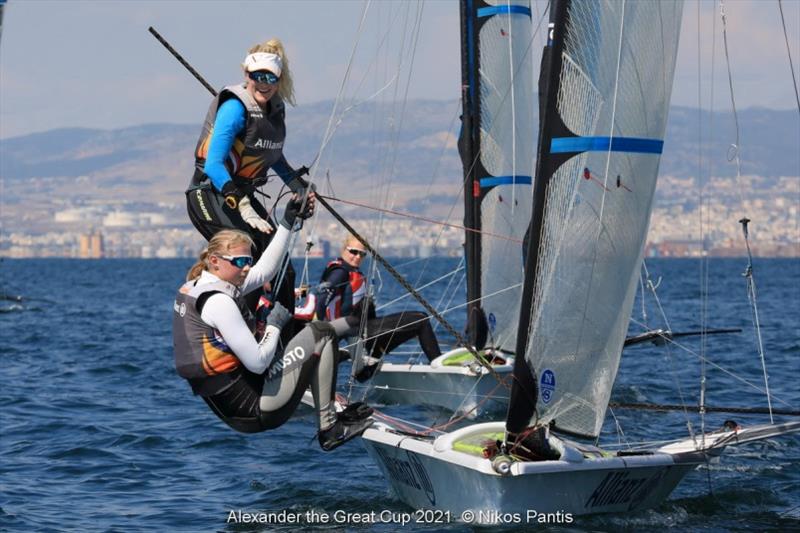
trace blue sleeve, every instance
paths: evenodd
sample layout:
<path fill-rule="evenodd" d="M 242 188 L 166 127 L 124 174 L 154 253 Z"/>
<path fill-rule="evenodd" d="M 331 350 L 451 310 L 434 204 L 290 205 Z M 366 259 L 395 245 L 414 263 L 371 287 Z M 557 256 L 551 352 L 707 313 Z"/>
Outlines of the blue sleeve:
<path fill-rule="evenodd" d="M 271 167 L 278 175 L 284 183 L 288 185 L 293 178 L 294 170 L 288 163 L 285 157 L 282 155 L 280 159 L 275 163 Z"/>
<path fill-rule="evenodd" d="M 230 174 L 225 166 L 225 162 L 234 143 L 236 136 L 245 128 L 245 107 L 237 98 L 229 98 L 218 108 L 204 169 L 204 173 L 208 175 L 215 189 L 220 192 L 224 185 L 231 180 Z"/>
<path fill-rule="evenodd" d="M 353 312 L 353 291 L 348 279 L 345 283 L 346 283 L 342 297 L 342 301 L 341 310 L 342 316 L 350 316 Z"/>

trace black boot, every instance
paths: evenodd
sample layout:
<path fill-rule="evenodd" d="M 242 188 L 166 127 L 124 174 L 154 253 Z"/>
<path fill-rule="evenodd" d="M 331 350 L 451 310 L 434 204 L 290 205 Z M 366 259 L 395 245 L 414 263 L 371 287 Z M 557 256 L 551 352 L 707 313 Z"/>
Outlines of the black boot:
<path fill-rule="evenodd" d="M 362 406 L 368 408 L 361 413 L 370 412 L 364 417 L 356 419 L 357 411 L 354 411 L 343 417 L 344 411 L 337 415 L 337 420 L 335 424 L 329 428 L 319 431 L 318 438 L 321 448 L 325 451 L 330 451 L 340 446 L 350 440 L 360 435 L 373 424 L 374 420 L 368 417 L 372 413 L 372 409 L 362 403 Z"/>
<path fill-rule="evenodd" d="M 355 375 L 355 380 L 360 383 L 362 383 L 370 379 L 381 365 L 381 359 L 376 358 L 369 356 L 362 356 L 362 366 L 359 371 Z"/>

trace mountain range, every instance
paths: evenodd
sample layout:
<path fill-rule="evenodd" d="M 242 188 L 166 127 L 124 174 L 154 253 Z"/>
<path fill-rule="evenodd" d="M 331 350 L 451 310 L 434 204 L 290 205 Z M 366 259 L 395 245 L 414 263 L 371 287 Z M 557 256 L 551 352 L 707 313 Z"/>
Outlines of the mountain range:
<path fill-rule="evenodd" d="M 339 105 L 335 120 L 329 121 L 334 102 L 328 101 L 288 109 L 285 154 L 294 166 L 308 165 L 317 158 L 323 138 L 329 126 L 334 133 L 319 157 L 318 179 L 327 181 L 334 193 L 357 199 L 377 184 L 386 184 L 390 178 L 397 205 L 413 211 L 423 211 L 452 196 L 460 184 L 462 170 L 456 147 L 460 110 L 458 101 L 415 100 L 404 103 L 352 103 Z M 193 153 L 204 110 L 198 110 L 198 124 L 150 124 L 111 130 L 76 128 L 59 129 L 0 140 L 0 178 L 3 184 L 4 205 L 22 202 L 31 192 L 55 195 L 67 202 L 111 202 L 182 203 L 183 193 L 193 169 Z M 661 165 L 661 174 L 681 178 L 696 176 L 699 170 L 699 140 L 704 138 L 702 171 L 710 176 L 736 176 L 736 166 L 728 160 L 731 144 L 738 137 L 732 112 L 711 112 L 683 107 L 671 108 Z M 743 175 L 800 177 L 800 125 L 796 110 L 776 110 L 752 108 L 738 112 L 741 171 Z"/>

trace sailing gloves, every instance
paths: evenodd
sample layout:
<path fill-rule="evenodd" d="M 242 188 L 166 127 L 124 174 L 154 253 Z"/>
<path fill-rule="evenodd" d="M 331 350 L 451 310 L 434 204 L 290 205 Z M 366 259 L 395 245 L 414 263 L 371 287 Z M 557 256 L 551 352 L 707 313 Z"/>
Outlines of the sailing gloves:
<path fill-rule="evenodd" d="M 231 181 L 226 182 L 221 191 L 226 205 L 231 209 L 238 209 L 243 220 L 250 226 L 257 230 L 267 233 L 272 233 L 272 228 L 268 222 L 259 216 L 253 208 L 250 199 Z"/>
<path fill-rule="evenodd" d="M 243 220 L 250 226 L 265 233 L 272 233 L 272 228 L 269 223 L 258 215 L 252 206 L 249 198 L 245 196 L 238 201 L 238 209 Z"/>
<path fill-rule="evenodd" d="M 281 224 L 291 231 L 297 219 L 304 220 L 312 216 L 314 212 L 315 198 L 312 188 L 307 197 L 304 198 L 295 194 L 289 201 L 286 206 Z"/>
<path fill-rule="evenodd" d="M 291 318 L 292 315 L 289 312 L 280 302 L 275 302 L 274 306 L 267 317 L 266 322 L 267 326 L 273 326 L 281 330 Z"/>

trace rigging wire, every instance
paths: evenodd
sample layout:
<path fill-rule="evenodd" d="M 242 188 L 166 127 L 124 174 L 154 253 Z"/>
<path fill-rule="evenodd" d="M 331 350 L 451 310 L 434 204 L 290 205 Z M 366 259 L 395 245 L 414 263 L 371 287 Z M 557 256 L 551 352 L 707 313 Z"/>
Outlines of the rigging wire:
<path fill-rule="evenodd" d="M 384 183 L 385 189 L 384 203 L 388 203 L 393 180 L 398 151 L 400 133 L 403 129 L 405 114 L 410 86 L 422 22 L 422 15 L 425 3 L 417 2 L 416 16 L 410 32 L 402 32 L 403 37 L 399 52 L 400 57 L 398 61 L 397 76 L 399 78 L 405 56 L 405 42 L 406 36 L 410 35 L 411 51 L 407 77 L 400 109 L 400 117 L 397 128 L 393 130 L 392 150 L 389 164 L 384 167 L 387 178 Z M 384 213 L 381 213 L 377 227 L 378 240 L 376 244 L 379 247 L 384 225 Z M 377 272 L 377 261 L 371 260 L 369 280 L 374 278 Z M 364 313 L 360 327 L 360 336 L 363 336 L 367 323 L 367 317 Z M 373 286 L 369 285 L 368 296 L 372 294 Z M 399 84 L 395 84 L 395 101 Z M 395 329 L 387 342 L 391 342 Z M 354 359 L 354 369 L 359 360 Z M 407 20 L 410 8 L 405 12 Z M 417 284 L 420 278 L 418 276 Z"/>
<path fill-rule="evenodd" d="M 674 360 L 671 345 L 667 343 L 667 356 L 670 366 L 670 371 L 675 383 L 677 389 L 681 404 L 684 408 L 683 412 L 689 434 L 693 441 L 697 444 L 689 413 L 686 408 L 686 404 L 684 392 L 676 373 Z M 650 278 L 648 269 L 644 265 L 644 270 L 646 275 L 647 285 L 650 289 L 659 313 L 668 331 L 672 331 L 670 324 L 655 288 L 655 286 Z M 705 360 L 703 357 L 701 361 Z"/>
<path fill-rule="evenodd" d="M 737 375 L 733 372 L 714 362 L 707 357 L 702 357 L 699 353 L 680 343 L 672 339 L 664 337 L 664 341 L 667 343 L 672 344 L 689 354 L 693 355 L 699 359 L 702 358 L 710 366 L 724 373 L 734 379 L 762 394 L 766 392 L 764 389 Z M 794 407 L 790 403 L 770 393 L 770 398 L 775 401 L 791 408 Z M 632 317 L 631 321 L 637 324 L 645 326 Z"/>
<path fill-rule="evenodd" d="M 778 0 L 778 4 L 786 46 L 787 54 L 792 77 L 794 92 L 798 108 L 798 113 L 800 113 L 800 93 L 798 93 L 798 86 L 793 63 L 788 37 L 785 20 L 782 4 L 782 0 Z"/>
<path fill-rule="evenodd" d="M 423 285 L 419 286 L 415 286 L 415 290 L 419 291 L 426 288 L 447 278 L 454 276 L 459 272 L 465 268 L 463 266 L 459 266 L 454 270 L 443 275 Z M 376 311 L 379 311 L 396 303 L 409 297 L 410 296 L 408 293 L 404 293 L 404 294 L 390 301 L 380 305 L 376 307 Z"/>
<path fill-rule="evenodd" d="M 752 254 L 749 242 L 749 235 L 748 224 L 750 220 L 747 216 L 743 216 L 739 221 L 742 225 L 745 242 L 748 255 L 748 264 L 743 275 L 746 279 L 748 297 L 751 307 L 752 317 L 756 335 L 758 353 L 761 361 L 768 404 L 771 411 L 771 401 L 768 383 L 768 379 L 757 304 L 755 280 L 753 274 Z M 720 0 L 720 12 L 722 23 L 722 30 L 728 77 L 731 102 L 734 116 L 736 140 L 733 153 L 737 169 L 737 183 L 741 182 L 741 166 L 739 154 L 739 125 L 732 80 L 731 65 L 727 41 L 727 31 L 726 16 L 724 8 L 724 0 Z M 740 195 L 741 205 L 744 206 L 744 200 L 741 187 L 736 187 Z M 773 422 L 772 413 L 769 420 Z"/>
<path fill-rule="evenodd" d="M 701 356 L 706 356 L 706 335 L 708 311 L 707 307 L 708 299 L 707 287 L 708 264 L 707 243 L 705 237 L 706 227 L 704 223 L 704 212 L 706 197 L 705 193 L 703 168 L 702 89 L 702 57 L 701 34 L 699 30 L 702 26 L 701 17 L 700 2 L 697 1 L 697 88 L 698 110 L 698 141 L 697 145 L 698 153 L 698 178 L 700 194 L 699 224 L 703 250 L 700 266 L 700 328 L 701 332 L 700 343 L 700 352 Z M 705 422 L 706 368 L 705 363 L 701 358 L 700 365 L 700 427 L 701 447 L 705 449 Z M 712 34 L 712 49 L 714 43 Z M 712 17 L 714 21 L 717 17 Z"/>

